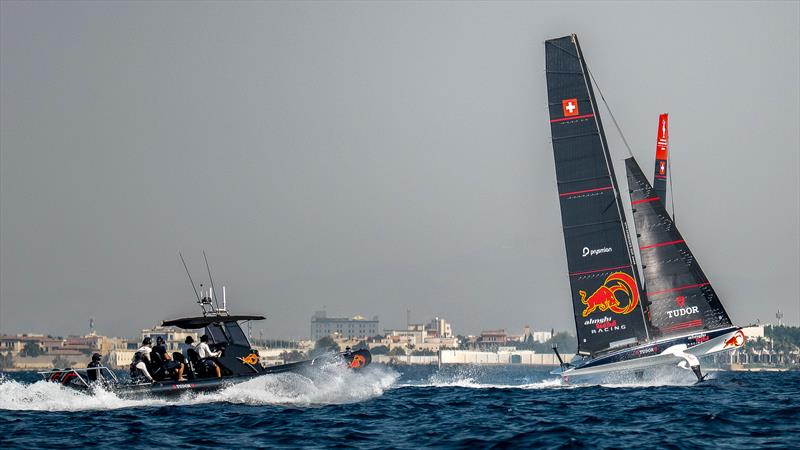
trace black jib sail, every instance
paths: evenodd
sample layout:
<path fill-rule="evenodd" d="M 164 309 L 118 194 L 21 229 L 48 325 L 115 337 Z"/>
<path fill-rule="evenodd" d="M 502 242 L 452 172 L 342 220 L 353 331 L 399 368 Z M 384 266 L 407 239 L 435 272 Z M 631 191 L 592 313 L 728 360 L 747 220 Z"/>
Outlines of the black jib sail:
<path fill-rule="evenodd" d="M 710 330 L 731 326 L 731 321 L 716 294 L 692 253 L 634 158 L 629 158 L 625 160 L 634 219 L 641 257 L 642 271 L 647 291 L 650 335 L 654 337 L 665 337 L 693 332 L 699 330 Z"/>
<path fill-rule="evenodd" d="M 588 73 L 576 35 L 545 41 L 547 83 L 552 141 L 569 274 L 579 348 L 580 353 L 594 353 L 648 339 L 642 304 L 647 299 L 641 290 L 616 179 Z"/>

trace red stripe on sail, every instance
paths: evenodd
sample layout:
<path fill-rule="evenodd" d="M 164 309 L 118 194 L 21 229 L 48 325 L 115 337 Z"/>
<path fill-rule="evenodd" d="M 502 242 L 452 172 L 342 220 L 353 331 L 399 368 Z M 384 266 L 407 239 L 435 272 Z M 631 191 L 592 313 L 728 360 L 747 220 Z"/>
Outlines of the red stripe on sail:
<path fill-rule="evenodd" d="M 551 119 L 550 122 L 551 123 L 561 122 L 566 121 L 578 119 L 594 117 L 594 113 L 590 114 L 568 117 L 556 119 Z"/>
<path fill-rule="evenodd" d="M 570 192 L 559 194 L 560 197 L 564 197 L 567 196 L 580 194 L 593 192 L 602 191 L 606 190 L 613 189 L 613 186 L 608 186 L 606 187 L 598 188 L 583 190 Z"/>
<path fill-rule="evenodd" d="M 668 331 L 694 327 L 703 325 L 702 324 L 702 320 L 692 320 L 694 321 L 690 321 L 681 323 L 667 327 L 664 327 L 663 330 L 667 330 Z"/>
<path fill-rule="evenodd" d="M 660 291 L 652 292 L 648 292 L 647 295 L 650 296 L 655 295 L 687 289 L 699 287 L 701 287 L 711 284 L 707 282 L 704 283 L 697 284 L 691 285 L 687 285 L 675 288 Z"/>
<path fill-rule="evenodd" d="M 672 241 L 654 244 L 640 247 L 640 250 L 642 250 L 651 248 L 664 246 L 676 244 L 686 242 L 683 240 L 674 240 L 676 241 Z"/>
<path fill-rule="evenodd" d="M 622 266 L 606 268 L 582 272 L 577 272 L 569 273 L 569 276 L 573 276 L 589 274 L 593 273 L 609 271 L 632 267 L 629 265 L 624 265 Z"/>
<path fill-rule="evenodd" d="M 655 201 L 660 199 L 660 197 L 656 196 L 657 197 L 653 197 L 630 202 L 633 205 L 642 203 Z"/>

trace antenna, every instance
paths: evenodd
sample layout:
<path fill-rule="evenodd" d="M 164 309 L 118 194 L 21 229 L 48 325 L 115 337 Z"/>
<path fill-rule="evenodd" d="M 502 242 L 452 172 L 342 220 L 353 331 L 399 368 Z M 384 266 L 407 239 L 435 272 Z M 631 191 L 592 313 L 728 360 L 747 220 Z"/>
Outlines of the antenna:
<path fill-rule="evenodd" d="M 197 298 L 198 302 L 200 302 L 200 296 L 194 284 L 191 276 L 187 266 L 181 252 L 179 252 L 179 255 L 182 262 L 184 266 L 191 285 Z"/>
<path fill-rule="evenodd" d="M 224 285 L 222 288 L 222 298 L 223 304 L 222 311 L 227 311 L 226 304 L 226 288 Z"/>
<path fill-rule="evenodd" d="M 211 285 L 211 289 L 212 297 L 216 297 L 215 292 L 214 284 L 209 265 L 206 255 L 205 251 L 203 251 L 203 254 L 209 277 L 209 278 Z M 219 305 L 217 300 L 215 300 L 217 310 L 219 310 Z"/>

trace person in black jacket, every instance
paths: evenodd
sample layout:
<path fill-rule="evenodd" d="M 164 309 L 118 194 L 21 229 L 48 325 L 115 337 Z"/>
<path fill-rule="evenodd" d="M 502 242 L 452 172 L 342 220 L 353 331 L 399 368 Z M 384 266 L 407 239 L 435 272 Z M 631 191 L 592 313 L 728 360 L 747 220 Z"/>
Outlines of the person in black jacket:
<path fill-rule="evenodd" d="M 152 351 L 159 355 L 162 367 L 165 372 L 174 372 L 177 381 L 186 381 L 183 377 L 184 367 L 185 367 L 183 363 L 173 360 L 172 356 L 168 353 L 167 353 L 164 339 L 159 335 L 156 340 L 157 345 L 153 347 Z"/>
<path fill-rule="evenodd" d="M 90 369 L 98 367 L 102 367 L 101 360 L 102 356 L 98 353 L 93 353 L 91 362 L 87 366 L 88 369 Z M 87 370 L 87 378 L 92 382 L 97 381 L 100 377 L 100 369 L 95 369 L 93 370 Z"/>

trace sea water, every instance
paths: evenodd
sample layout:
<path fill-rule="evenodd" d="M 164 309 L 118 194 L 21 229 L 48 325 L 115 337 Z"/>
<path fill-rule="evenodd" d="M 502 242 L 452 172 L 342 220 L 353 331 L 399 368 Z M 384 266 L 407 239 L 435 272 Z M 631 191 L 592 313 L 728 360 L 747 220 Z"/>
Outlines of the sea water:
<path fill-rule="evenodd" d="M 563 447 L 606 448 L 800 448 L 800 372 L 714 372 L 709 381 L 694 386 L 692 374 L 680 370 L 646 382 L 602 385 L 566 385 L 544 370 L 519 366 L 490 367 L 484 366 L 370 366 L 361 371 L 329 370 L 310 378 L 295 374 L 265 375 L 212 394 L 190 394 L 172 399 L 125 400 L 102 390 L 89 395 L 41 381 L 32 373 L 0 374 L 0 448 L 67 447 L 133 448 L 170 447 L 210 447 L 235 448 L 266 447 L 304 447 L 407 448 L 432 447 L 482 448 L 486 447 L 559 448 Z"/>

